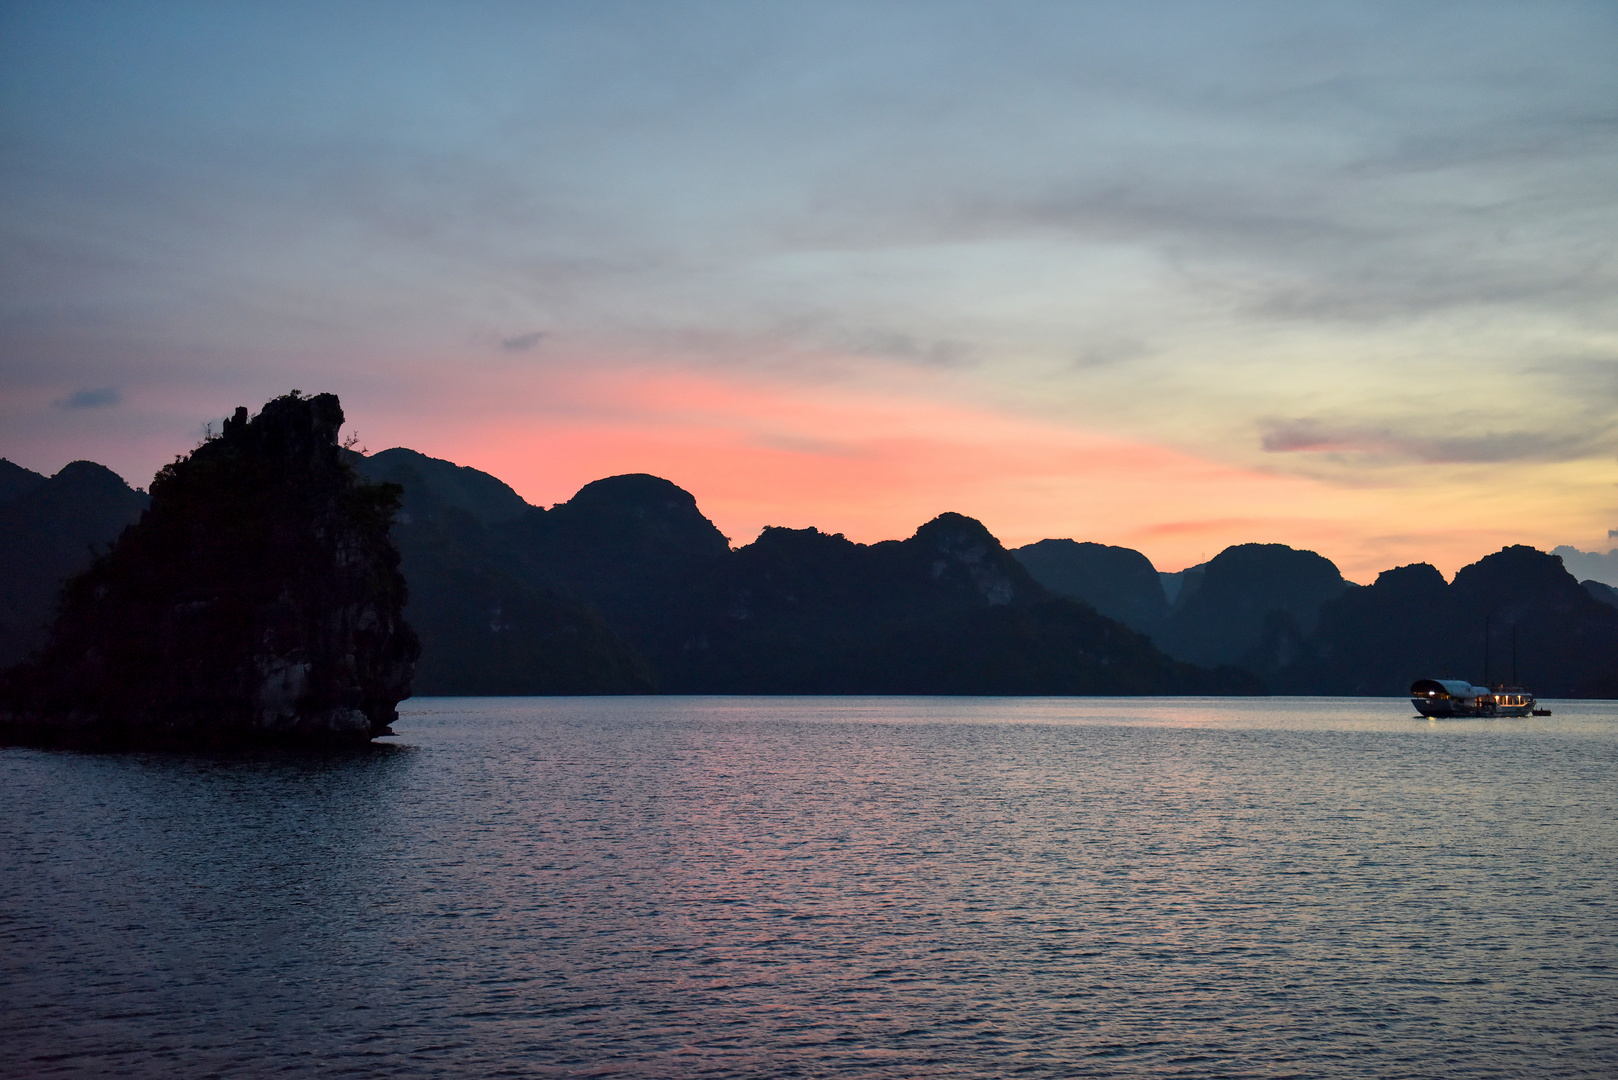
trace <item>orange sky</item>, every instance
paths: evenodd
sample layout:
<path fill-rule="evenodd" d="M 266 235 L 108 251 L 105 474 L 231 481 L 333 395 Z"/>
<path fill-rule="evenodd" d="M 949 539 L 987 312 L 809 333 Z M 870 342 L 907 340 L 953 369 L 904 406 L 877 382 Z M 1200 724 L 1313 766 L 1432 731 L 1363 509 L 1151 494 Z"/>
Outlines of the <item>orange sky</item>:
<path fill-rule="evenodd" d="M 1327 554 L 1350 579 L 1369 583 L 1380 570 L 1414 561 L 1432 562 L 1447 574 L 1510 542 L 1555 546 L 1555 519 L 1538 532 L 1516 507 L 1503 519 L 1495 501 L 1449 484 L 1442 499 L 1422 485 L 1354 486 L 1205 460 L 1179 450 L 918 394 L 912 377 L 882 390 L 829 382 L 810 386 L 752 378 L 617 367 L 512 379 L 501 394 L 486 385 L 469 392 L 508 403 L 470 423 L 401 414 L 351 407 L 352 425 L 372 452 L 399 444 L 495 474 L 538 506 L 563 501 L 589 480 L 627 472 L 655 472 L 694 493 L 700 507 L 737 546 L 748 542 L 766 525 L 812 526 L 865 542 L 904 537 L 939 512 L 953 510 L 982 520 L 1008 547 L 1056 536 L 1123 545 L 1144 551 L 1159 569 L 1179 570 L 1240 542 L 1279 542 Z"/>
<path fill-rule="evenodd" d="M 423 5 L 379 35 L 329 6 L 12 5 L 0 43 L 0 330 L 0 455 L 40 472 L 90 457 L 139 485 L 237 405 L 253 408 L 290 389 L 338 392 L 365 445 L 405 446 L 489 471 L 546 505 L 612 472 L 651 471 L 682 485 L 738 544 L 767 524 L 812 525 L 867 541 L 903 536 L 944 509 L 975 515 L 1008 544 L 1062 536 L 1130 545 L 1171 571 L 1251 540 L 1317 549 L 1359 582 L 1397 564 L 1428 560 L 1448 573 L 1509 543 L 1606 551 L 1618 526 L 1618 152 L 1600 106 L 1618 99 L 1614 22 L 1605 6 L 1393 5 L 1372 18 L 1336 5 L 1183 5 L 1171 19 L 1144 5 L 828 5 L 650 6 L 631 20 L 610 5 Z"/>

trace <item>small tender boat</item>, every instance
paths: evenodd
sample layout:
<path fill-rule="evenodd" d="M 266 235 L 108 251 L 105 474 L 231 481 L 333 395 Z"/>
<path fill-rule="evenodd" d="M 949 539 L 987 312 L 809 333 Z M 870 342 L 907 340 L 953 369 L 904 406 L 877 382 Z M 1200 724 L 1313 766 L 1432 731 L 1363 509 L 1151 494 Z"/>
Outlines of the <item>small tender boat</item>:
<path fill-rule="evenodd" d="M 1483 687 L 1473 685 L 1464 680 L 1445 680 L 1421 679 L 1412 684 L 1410 692 L 1412 702 L 1418 713 L 1428 717 L 1518 717 L 1536 713 L 1534 696 L 1522 687 L 1513 686 Z"/>

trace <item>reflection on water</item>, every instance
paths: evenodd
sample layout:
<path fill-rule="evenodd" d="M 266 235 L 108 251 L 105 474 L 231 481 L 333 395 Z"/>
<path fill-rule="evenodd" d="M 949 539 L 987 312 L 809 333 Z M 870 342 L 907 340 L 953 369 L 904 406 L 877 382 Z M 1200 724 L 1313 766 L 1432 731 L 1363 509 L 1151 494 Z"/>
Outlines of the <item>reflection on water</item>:
<path fill-rule="evenodd" d="M 333 1072 L 367 1075 L 1338 1075 L 1611 1076 L 1618 1068 L 1612 917 L 1618 866 L 1618 712 L 1613 703 L 1555 703 L 1552 718 L 1426 722 L 1401 701 L 1037 699 L 427 699 L 407 703 L 394 744 L 351 755 L 235 758 L 0 751 L 0 1022 L 6 1075 Z"/>

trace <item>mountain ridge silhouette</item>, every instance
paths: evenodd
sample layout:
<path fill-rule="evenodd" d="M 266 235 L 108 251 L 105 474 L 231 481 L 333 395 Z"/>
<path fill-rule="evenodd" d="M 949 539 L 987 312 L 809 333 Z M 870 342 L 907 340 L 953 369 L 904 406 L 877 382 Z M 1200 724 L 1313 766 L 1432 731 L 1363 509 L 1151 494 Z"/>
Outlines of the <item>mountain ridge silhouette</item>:
<path fill-rule="evenodd" d="M 587 483 L 569 500 L 546 509 L 528 504 L 508 485 L 489 474 L 402 447 L 367 456 L 344 452 L 349 465 L 369 480 L 398 483 L 405 493 L 392 531 L 411 590 L 407 618 L 423 638 L 416 693 L 1127 693 L 1252 692 L 1401 694 L 1419 676 L 1482 678 L 1483 618 L 1517 626 L 1519 664 L 1542 697 L 1618 691 L 1606 647 L 1617 611 L 1598 582 L 1574 582 L 1554 555 L 1503 564 L 1480 559 L 1449 583 L 1425 563 L 1385 571 L 1375 586 L 1353 586 L 1321 555 L 1276 544 L 1237 544 L 1178 577 L 1172 604 L 1151 561 L 1132 549 L 1055 538 L 1009 551 L 977 520 L 952 512 L 939 515 L 905 538 L 863 545 L 816 529 L 767 528 L 751 543 L 733 548 L 684 488 L 648 473 L 624 474 Z M 1565 663 L 1541 663 L 1542 637 L 1576 643 Z M 23 493 L 0 501 L 0 513 L 46 481 L 31 473 L 16 480 Z M 1473 644 L 1442 650 L 1421 643 L 1439 639 Z"/>

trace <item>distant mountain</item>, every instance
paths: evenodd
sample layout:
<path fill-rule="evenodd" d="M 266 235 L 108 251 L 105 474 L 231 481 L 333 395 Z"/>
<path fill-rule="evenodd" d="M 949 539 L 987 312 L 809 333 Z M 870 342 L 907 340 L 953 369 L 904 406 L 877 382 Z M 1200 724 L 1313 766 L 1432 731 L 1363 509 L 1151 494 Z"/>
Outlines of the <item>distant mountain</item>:
<path fill-rule="evenodd" d="M 1143 634 L 1155 634 L 1169 613 L 1169 603 L 1160 576 L 1146 556 L 1132 549 L 1064 539 L 1047 539 L 1011 551 L 1037 582 L 1054 594 L 1087 603 L 1103 615 L 1116 620 Z"/>
<path fill-rule="evenodd" d="M 405 495 L 392 532 L 409 590 L 405 616 L 420 637 L 423 649 L 415 671 L 414 693 L 438 695 L 498 695 L 636 693 L 654 689 L 655 676 L 642 657 L 586 603 L 562 595 L 532 573 L 508 534 L 497 529 L 529 513 L 542 517 L 544 512 L 525 504 L 510 488 L 489 475 L 406 450 L 390 450 L 365 459 L 353 454 L 349 463 L 370 480 L 400 484 Z"/>
<path fill-rule="evenodd" d="M 48 479 L 5 461 L 0 478 L 0 510 L 0 622 L 0 668 L 9 667 L 43 643 L 63 581 L 88 567 L 95 553 L 106 549 L 149 505 L 150 497 L 129 487 L 122 478 L 100 464 L 76 460 Z"/>
<path fill-rule="evenodd" d="M 1602 602 L 1618 608 L 1618 589 L 1605 583 L 1593 580 L 1585 580 L 1580 583 L 1590 595 Z"/>
<path fill-rule="evenodd" d="M 754 543 L 740 549 L 695 608 L 677 668 L 687 685 L 739 692 L 1025 694 L 1254 692 L 1259 684 L 1236 672 L 1210 673 L 1167 658 L 1145 638 L 1084 604 L 1049 594 L 977 520 L 946 513 L 924 525 L 908 540 L 863 545 L 813 530 L 767 529 Z"/>
<path fill-rule="evenodd" d="M 346 458 L 361 475 L 375 479 L 405 468 L 412 469 L 416 487 L 429 494 L 437 504 L 463 510 L 486 525 L 517 519 L 532 508 L 508 485 L 493 476 L 473 468 L 430 457 L 410 449 L 394 448 L 366 456 L 352 454 Z"/>
<path fill-rule="evenodd" d="M 406 613 L 424 642 L 416 690 L 423 693 L 685 692 L 690 693 L 1151 693 L 1257 691 L 1259 684 L 1241 672 L 1210 673 L 1165 657 L 1141 636 L 1081 604 L 1052 596 L 976 521 L 949 513 L 922 527 L 912 539 L 865 546 L 813 530 L 768 529 L 753 543 L 735 551 L 687 492 L 662 478 L 637 473 L 595 481 L 549 511 L 487 497 L 497 489 L 449 463 L 391 450 L 353 463 L 364 474 L 405 488 L 403 511 L 394 529 L 411 595 Z M 457 492 L 485 492 L 476 501 Z"/>
<path fill-rule="evenodd" d="M 551 511 L 530 513 L 504 528 L 536 577 L 593 605 L 648 658 L 664 691 L 744 693 L 1128 693 L 1257 688 L 1240 674 L 1211 675 L 1163 656 L 1144 639 L 1083 605 L 1050 596 L 979 523 L 959 515 L 943 514 L 907 540 L 866 546 L 814 530 L 766 529 L 754 543 L 734 551 L 687 492 L 660 478 L 634 474 L 595 482 Z"/>
<path fill-rule="evenodd" d="M 1185 578 L 1169 613 L 1153 640 L 1168 654 L 1199 665 L 1237 664 L 1259 673 L 1280 666 L 1272 655 L 1263 655 L 1267 643 L 1306 638 L 1314 631 L 1322 604 L 1356 587 L 1342 578 L 1333 562 L 1313 552 L 1297 550 L 1281 544 L 1242 544 L 1225 549 L 1202 567 L 1199 575 Z"/>
<path fill-rule="evenodd" d="M 46 482 L 46 477 L 13 463 L 6 459 L 0 457 L 0 505 L 41 485 Z"/>
<path fill-rule="evenodd" d="M 1591 579 L 1610 586 L 1618 587 L 1618 547 L 1604 554 L 1597 552 L 1584 552 L 1570 546 L 1558 546 L 1550 553 L 1561 558 L 1566 569 L 1578 579 Z"/>
<path fill-rule="evenodd" d="M 1618 610 L 1618 590 L 1595 579 L 1576 583 L 1562 567 L 1563 558 L 1524 547 L 1509 548 L 1462 570 L 1452 586 L 1431 566 L 1419 563 L 1384 572 L 1373 587 L 1361 588 L 1343 580 L 1334 565 L 1319 555 L 1278 545 L 1249 544 L 1229 548 L 1210 562 L 1159 577 L 1168 592 L 1169 611 L 1151 631 L 1155 644 L 1174 657 L 1202 665 L 1229 664 L 1245 669 L 1283 693 L 1403 695 L 1417 677 L 1455 677 L 1483 681 L 1485 622 L 1491 630 L 1488 677 L 1497 682 L 1511 679 L 1512 636 L 1515 632 L 1519 675 L 1543 696 L 1603 696 L 1618 692 L 1618 654 L 1609 647 L 1608 614 L 1586 600 Z M 1038 549 L 1042 561 L 1029 563 L 1053 590 L 1088 599 L 1119 595 L 1135 560 L 1113 554 L 1103 563 L 1099 545 L 1047 541 L 1018 550 L 1019 558 Z"/>
<path fill-rule="evenodd" d="M 1189 596 L 1200 584 L 1208 563 L 1201 563 L 1176 572 L 1158 572 L 1158 577 L 1167 601 L 1171 606 L 1179 602 L 1182 594 Z"/>
<path fill-rule="evenodd" d="M 1319 628 L 1294 659 L 1270 677 L 1279 693 L 1403 695 L 1417 678 L 1460 678 L 1498 683 L 1517 680 L 1542 697 L 1618 696 L 1618 609 L 1597 599 L 1565 570 L 1560 557 L 1513 545 L 1460 570 L 1451 585 L 1429 564 L 1415 564 L 1382 573 L 1373 585 L 1348 592 L 1322 606 Z"/>
<path fill-rule="evenodd" d="M 1425 563 L 1386 571 L 1371 588 L 1354 586 L 1320 555 L 1275 544 L 1241 544 L 1178 574 L 1159 574 L 1139 551 L 1071 540 L 1046 540 L 1009 552 L 976 520 L 945 513 L 905 540 L 862 545 L 812 529 L 767 528 L 753 543 L 734 550 L 688 492 L 655 475 L 635 474 L 599 479 L 550 510 L 528 505 L 506 484 L 480 471 L 398 448 L 345 460 L 368 480 L 397 482 L 405 491 L 393 533 L 410 591 L 406 616 L 423 641 L 414 690 L 434 694 L 603 693 L 1121 693 L 1254 692 L 1403 694 L 1414 678 L 1434 675 L 1481 679 L 1483 615 L 1490 614 L 1492 658 L 1509 664 L 1511 624 L 1515 623 L 1523 675 L 1541 695 L 1597 693 L 1609 678 L 1605 613 L 1618 614 L 1618 592 L 1597 581 L 1573 582 L 1554 556 L 1513 548 L 1465 569 L 1452 586 Z M 146 501 L 101 467 L 79 462 L 49 481 L 17 467 L 0 475 L 22 493 L 0 503 L 0 537 L 25 532 L 7 514 L 36 524 L 34 539 L 7 544 L 34 559 L 52 544 L 88 563 L 87 534 L 109 542 Z M 62 571 L 13 573 L 6 588 L 36 592 L 6 607 L 45 619 Z M 93 509 L 110 499 L 123 508 L 110 524 Z M 1567 662 L 1552 661 L 1545 648 L 1561 648 Z M 38 507 L 57 506 L 55 525 Z"/>

